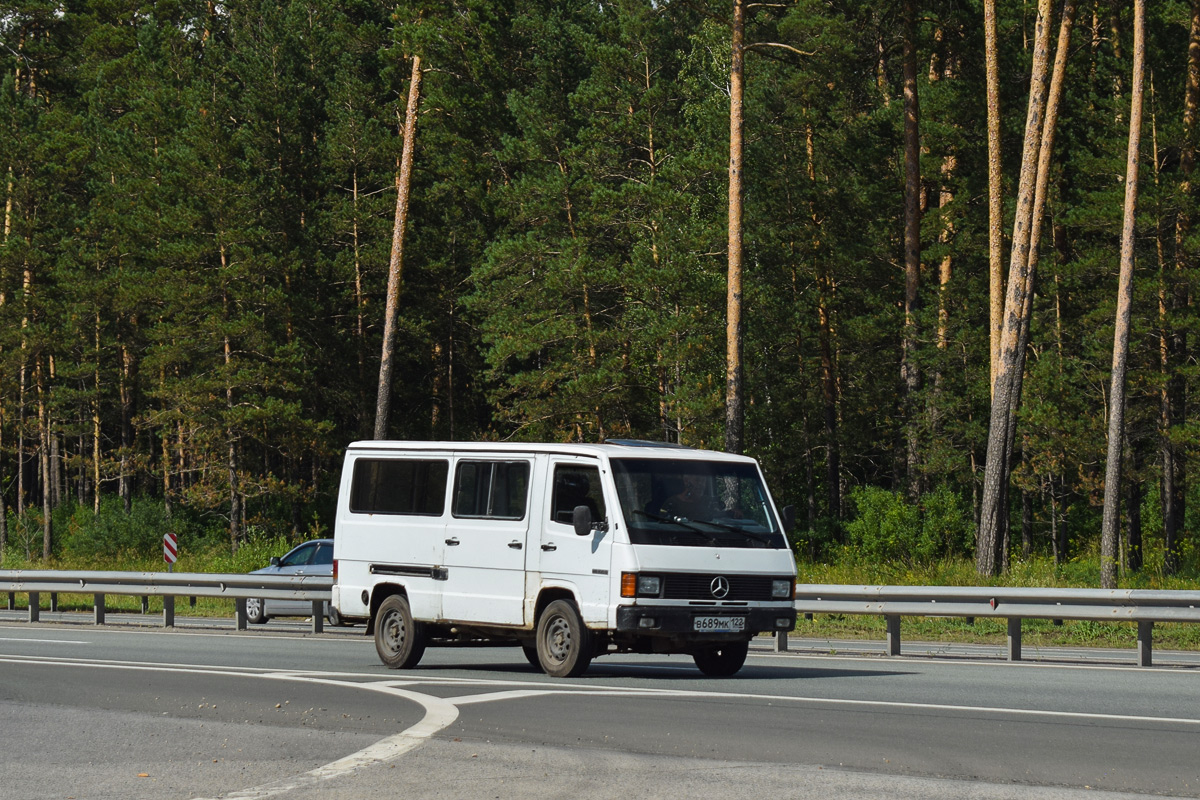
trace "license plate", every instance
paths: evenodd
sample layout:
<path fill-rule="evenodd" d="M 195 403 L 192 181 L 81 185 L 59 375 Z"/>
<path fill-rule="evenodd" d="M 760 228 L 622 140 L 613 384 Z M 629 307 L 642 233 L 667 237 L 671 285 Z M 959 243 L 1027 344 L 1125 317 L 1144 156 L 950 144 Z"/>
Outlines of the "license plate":
<path fill-rule="evenodd" d="M 740 632 L 744 630 L 746 621 L 745 617 L 702 616 L 694 618 L 694 631 L 710 633 L 725 633 Z"/>

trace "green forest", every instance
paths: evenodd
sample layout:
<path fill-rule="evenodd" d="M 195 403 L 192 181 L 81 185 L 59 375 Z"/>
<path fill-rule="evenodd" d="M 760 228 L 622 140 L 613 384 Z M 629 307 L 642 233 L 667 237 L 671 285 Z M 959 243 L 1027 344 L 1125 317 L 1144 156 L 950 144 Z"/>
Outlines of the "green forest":
<path fill-rule="evenodd" d="M 0 551 L 5 567 L 80 553 L 156 547 L 165 528 L 232 550 L 260 535 L 297 539 L 330 532 L 342 452 L 350 441 L 375 437 L 390 273 L 396 302 L 386 438 L 597 442 L 622 436 L 741 451 L 760 459 L 779 505 L 796 506 L 796 553 L 814 564 L 852 548 L 868 560 L 975 560 L 980 577 L 1002 576 L 1022 560 L 1113 562 L 1124 582 L 1143 571 L 1195 580 L 1198 564 L 1200 422 L 1189 401 L 1200 384 L 1197 290 L 1200 226 L 1193 177 L 1200 98 L 1200 0 L 1122 0 L 783 0 L 777 3 L 704 0 L 24 0 L 0 3 L 0 173 L 5 200 L 0 260 Z M 1126 387 L 1114 405 L 1114 352 L 1125 249 L 1131 266 Z M 1044 188 L 1034 201 L 1028 119 L 1046 102 Z M 1016 323 L 1014 390 L 995 391 L 1005 315 Z M 1012 418 L 996 479 L 989 484 L 989 439 L 1007 412 Z M 1105 501 L 1119 502 L 1119 537 L 1101 541 Z M 1130 185 L 1137 190 L 1131 236 L 1123 236 Z M 1045 100 L 1052 70 L 1061 99 Z"/>

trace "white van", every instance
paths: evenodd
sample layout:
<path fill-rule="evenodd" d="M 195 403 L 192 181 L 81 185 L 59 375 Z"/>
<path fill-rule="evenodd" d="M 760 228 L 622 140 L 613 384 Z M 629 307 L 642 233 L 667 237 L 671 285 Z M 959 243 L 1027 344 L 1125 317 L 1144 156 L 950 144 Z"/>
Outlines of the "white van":
<path fill-rule="evenodd" d="M 520 645 L 531 664 L 558 678 L 579 676 L 595 656 L 618 652 L 691 654 L 699 668 L 708 675 L 733 675 L 744 664 L 750 639 L 759 632 L 793 629 L 796 564 L 757 463 L 749 457 L 632 440 L 611 441 L 598 445 L 362 441 L 348 447 L 341 480 L 335 526 L 333 606 L 343 619 L 366 618 L 381 660 L 391 668 L 415 667 L 427 645 L 496 642 Z"/>

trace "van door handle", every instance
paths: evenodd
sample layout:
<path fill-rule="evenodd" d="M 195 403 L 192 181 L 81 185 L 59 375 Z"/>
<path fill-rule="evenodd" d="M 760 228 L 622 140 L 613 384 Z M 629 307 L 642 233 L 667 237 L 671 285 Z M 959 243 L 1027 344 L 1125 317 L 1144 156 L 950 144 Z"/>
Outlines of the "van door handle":
<path fill-rule="evenodd" d="M 522 549 L 523 546 L 521 542 L 517 540 L 514 540 L 508 543 L 508 547 L 514 549 Z"/>
<path fill-rule="evenodd" d="M 546 543 L 541 545 L 541 549 L 548 552 L 555 551 L 557 548 L 555 544 L 550 543 Z"/>
<path fill-rule="evenodd" d="M 445 544 L 451 546 L 456 546 L 460 544 L 460 540 L 456 537 L 453 537 L 445 539 Z"/>

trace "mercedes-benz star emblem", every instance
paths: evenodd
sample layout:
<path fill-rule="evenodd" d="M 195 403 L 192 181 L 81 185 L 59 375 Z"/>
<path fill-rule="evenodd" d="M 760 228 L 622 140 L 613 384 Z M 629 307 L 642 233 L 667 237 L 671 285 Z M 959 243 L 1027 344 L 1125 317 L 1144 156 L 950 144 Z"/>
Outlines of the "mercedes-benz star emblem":
<path fill-rule="evenodd" d="M 730 586 L 728 579 L 723 576 L 717 576 L 712 581 L 710 585 L 710 589 L 713 596 L 718 599 L 723 599 L 729 594 Z"/>

